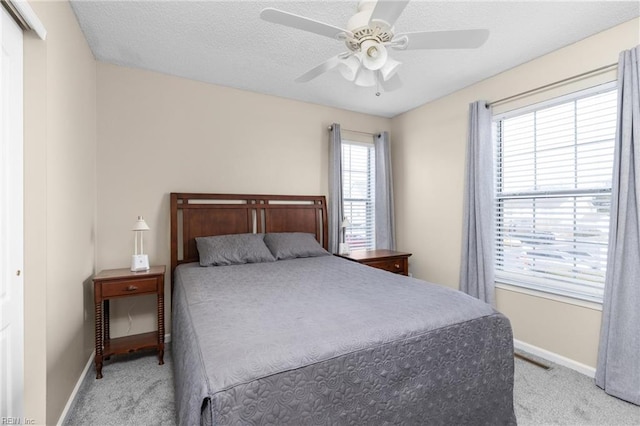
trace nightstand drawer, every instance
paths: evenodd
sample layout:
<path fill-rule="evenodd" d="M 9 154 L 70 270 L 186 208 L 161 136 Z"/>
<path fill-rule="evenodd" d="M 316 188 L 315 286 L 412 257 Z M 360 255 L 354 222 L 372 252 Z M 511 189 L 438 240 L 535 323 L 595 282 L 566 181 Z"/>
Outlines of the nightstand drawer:
<path fill-rule="evenodd" d="M 385 249 L 377 249 L 373 250 L 362 250 L 354 251 L 348 254 L 337 254 L 337 256 L 375 268 L 407 276 L 409 272 L 408 258 L 413 254 L 409 253 Z"/>
<path fill-rule="evenodd" d="M 137 295 L 135 294 L 155 293 L 157 292 L 158 278 L 143 278 L 145 279 L 125 280 L 126 281 L 119 280 L 116 282 L 102 282 L 102 296 L 106 298 L 111 297 Z"/>
<path fill-rule="evenodd" d="M 373 261 L 367 261 L 363 263 L 369 266 L 379 269 L 401 274 L 407 274 L 407 259 L 398 258 L 396 259 L 392 259 Z"/>

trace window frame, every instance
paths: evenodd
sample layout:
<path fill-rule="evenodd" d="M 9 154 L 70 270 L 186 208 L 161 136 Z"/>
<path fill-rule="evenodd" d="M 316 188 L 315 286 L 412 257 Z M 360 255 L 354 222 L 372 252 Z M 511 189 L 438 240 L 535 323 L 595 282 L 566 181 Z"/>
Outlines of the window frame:
<path fill-rule="evenodd" d="M 376 196 L 375 185 L 375 155 L 376 155 L 374 142 L 364 142 L 343 138 L 341 142 L 342 181 L 343 197 L 342 204 L 344 217 L 349 221 L 349 225 L 341 233 L 341 237 L 349 246 L 351 250 L 372 250 L 376 248 L 375 223 L 375 201 Z M 345 189 L 345 164 L 344 147 L 348 145 L 363 147 L 367 148 L 367 173 L 369 197 L 363 198 L 347 197 L 347 192 Z M 364 228 L 365 240 L 369 244 L 362 245 L 353 243 L 354 238 L 360 238 L 361 237 L 354 235 L 360 225 L 354 219 L 352 213 L 348 211 L 347 203 L 365 203 L 365 224 Z M 371 223 L 367 226 L 368 218 L 370 218 Z"/>
<path fill-rule="evenodd" d="M 501 273 L 499 251 L 504 245 L 499 234 L 501 217 L 500 205 L 506 200 L 511 200 L 521 197 L 529 198 L 533 200 L 547 200 L 560 196 L 575 197 L 573 202 L 577 202 L 578 197 L 588 195 L 609 197 L 609 204 L 611 199 L 612 185 L 602 188 L 593 185 L 589 188 L 562 189 L 554 190 L 515 191 L 511 193 L 501 193 L 498 186 L 504 184 L 503 176 L 499 175 L 501 168 L 502 142 L 500 138 L 499 127 L 505 120 L 529 114 L 533 112 L 540 111 L 571 102 L 576 102 L 580 100 L 616 90 L 618 85 L 613 81 L 599 85 L 505 112 L 492 115 L 492 145 L 495 150 L 495 163 L 493 173 L 493 204 L 492 219 L 495 225 L 494 246 L 497 255 L 494 257 L 495 279 L 496 284 L 502 284 L 519 288 L 525 291 L 540 292 L 555 296 L 565 297 L 571 299 L 601 304 L 604 287 L 604 277 L 606 273 L 606 265 L 603 271 L 602 286 L 602 292 L 597 294 L 587 292 L 573 291 L 554 282 L 542 285 L 534 281 L 526 282 L 522 280 L 505 278 L 508 272 Z M 534 124 L 534 135 L 538 130 Z M 577 173 L 578 163 L 573 171 Z M 575 110 L 573 116 L 575 120 L 577 115 Z M 611 220 L 610 213 L 607 222 Z M 545 278 L 536 278 L 541 281 Z M 618 107 L 616 103 L 616 115 Z M 613 137 L 615 142 L 615 130 Z M 548 269 L 542 273 L 548 273 Z"/>

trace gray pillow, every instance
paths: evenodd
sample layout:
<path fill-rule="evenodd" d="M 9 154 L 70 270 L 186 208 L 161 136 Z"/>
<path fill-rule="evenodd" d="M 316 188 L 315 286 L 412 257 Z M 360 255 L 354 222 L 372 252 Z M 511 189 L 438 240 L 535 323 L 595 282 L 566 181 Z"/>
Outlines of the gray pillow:
<path fill-rule="evenodd" d="M 240 264 L 250 263 L 269 262 L 276 261 L 269 250 L 264 243 L 264 234 L 250 234 L 235 234 L 204 237 L 196 237 L 196 243 L 199 254 L 199 260 L 200 266 L 214 266 Z"/>
<path fill-rule="evenodd" d="M 313 257 L 329 255 L 331 254 L 321 247 L 313 234 L 305 233 L 270 233 L 265 234 L 264 241 L 266 245 L 277 260 L 288 259 L 303 257 Z"/>

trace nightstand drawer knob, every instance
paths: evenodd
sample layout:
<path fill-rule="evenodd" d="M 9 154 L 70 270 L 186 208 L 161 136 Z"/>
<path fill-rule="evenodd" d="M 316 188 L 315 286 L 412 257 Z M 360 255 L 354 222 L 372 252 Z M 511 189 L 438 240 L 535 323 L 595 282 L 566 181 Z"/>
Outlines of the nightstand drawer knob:
<path fill-rule="evenodd" d="M 396 264 L 393 266 L 397 269 L 400 269 L 400 264 Z"/>
<path fill-rule="evenodd" d="M 129 285 L 126 289 L 126 291 L 134 291 L 138 289 L 138 287 L 133 285 Z"/>

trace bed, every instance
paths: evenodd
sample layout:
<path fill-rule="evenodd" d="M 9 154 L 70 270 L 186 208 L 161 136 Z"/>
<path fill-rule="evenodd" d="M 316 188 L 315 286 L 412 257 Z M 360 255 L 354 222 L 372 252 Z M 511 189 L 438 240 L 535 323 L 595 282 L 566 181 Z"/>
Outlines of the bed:
<path fill-rule="evenodd" d="M 327 211 L 324 197 L 171 193 L 172 337 L 177 420 L 180 425 L 270 424 L 281 425 L 473 424 L 500 425 L 516 423 L 513 407 L 513 342 L 509 320 L 486 304 L 454 290 L 358 264 L 323 252 L 327 245 Z M 203 267 L 199 265 L 208 250 L 202 243 L 215 236 L 242 238 L 248 234 L 258 235 L 281 260 Z M 320 250 L 301 251 L 281 245 L 274 248 L 273 241 L 290 241 L 310 235 Z"/>

